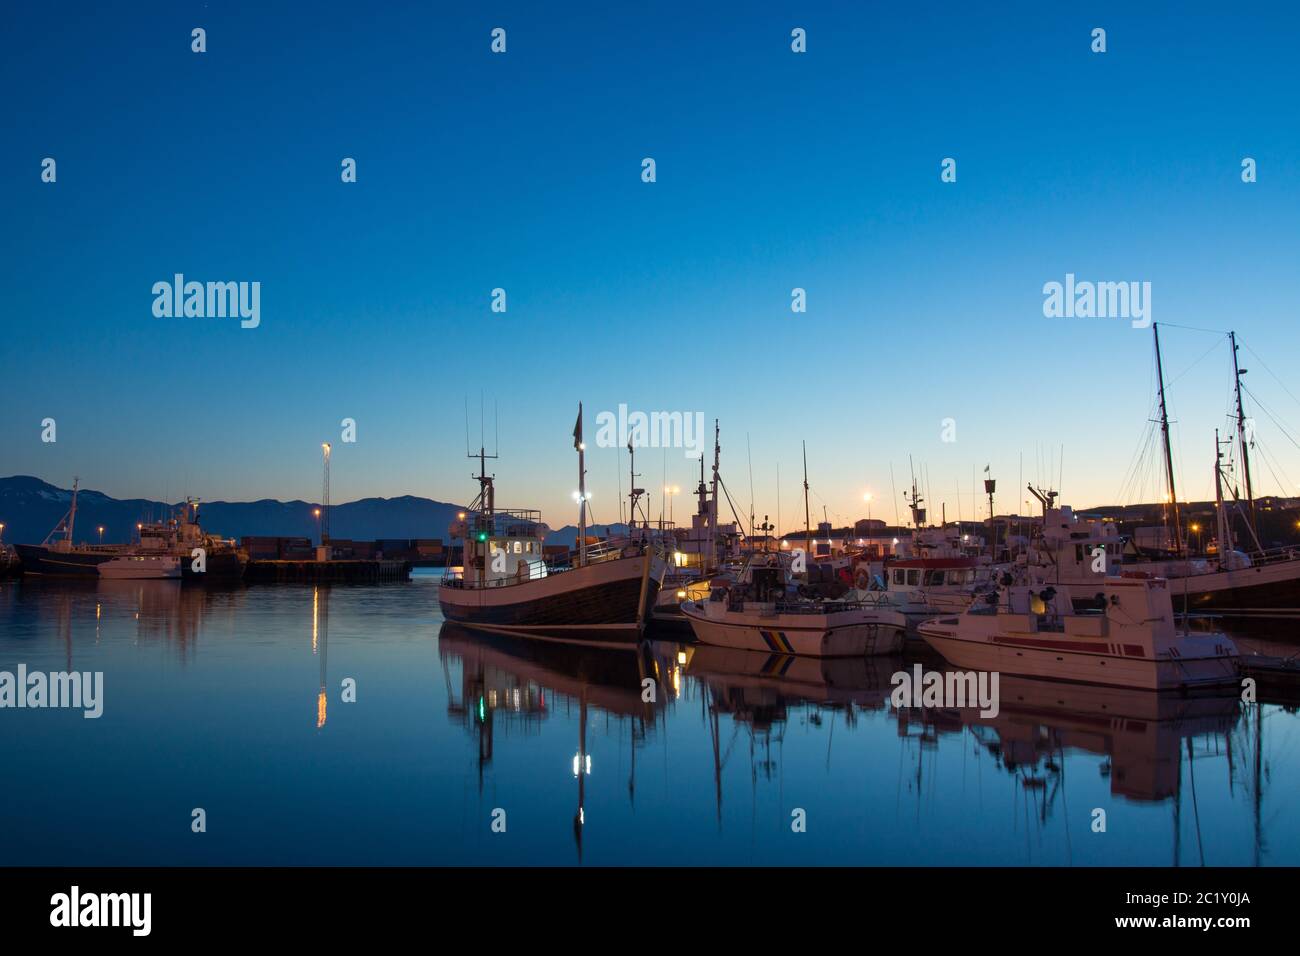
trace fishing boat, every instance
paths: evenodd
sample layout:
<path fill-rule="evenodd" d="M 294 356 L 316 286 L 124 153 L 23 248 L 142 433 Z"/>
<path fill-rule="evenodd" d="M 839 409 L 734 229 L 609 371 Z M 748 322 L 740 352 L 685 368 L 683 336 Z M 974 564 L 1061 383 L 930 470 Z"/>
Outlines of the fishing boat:
<path fill-rule="evenodd" d="M 587 494 L 585 476 L 585 445 L 582 440 L 582 406 L 573 435 L 579 461 L 579 491 L 574 495 L 579 507 L 579 529 L 576 550 L 561 562 L 546 562 L 542 546 L 548 530 L 538 510 L 497 508 L 493 476 L 487 474 L 485 448 L 478 450 L 480 494 L 449 528 L 451 538 L 463 542 L 463 567 L 449 569 L 439 586 L 439 601 L 445 619 L 480 629 L 530 635 L 545 639 L 616 644 L 639 640 L 668 567 L 664 553 L 652 542 L 589 541 L 587 534 Z"/>
<path fill-rule="evenodd" d="M 1126 576 L 1106 579 L 1098 588 L 1096 607 L 1078 611 L 1066 590 L 1009 584 L 973 604 L 959 617 L 938 618 L 919 625 L 919 633 L 930 646 L 956 667 L 1073 681 L 1156 690 L 1227 684 L 1238 680 L 1238 650 L 1233 641 L 1220 632 L 1181 632 L 1176 625 L 1170 593 L 1170 582 L 1158 578 Z"/>
<path fill-rule="evenodd" d="M 127 553 L 170 555 L 178 559 L 182 580 L 213 583 L 238 582 L 242 577 L 248 560 L 232 541 L 206 533 L 200 525 L 197 499 L 187 499 L 179 514 L 166 521 L 141 523 L 138 527 L 139 541 L 134 544 L 75 544 L 73 538 L 78 507 L 79 479 L 74 479 L 69 510 L 40 545 L 15 545 L 24 574 L 52 576 L 99 576 L 99 566 Z"/>
<path fill-rule="evenodd" d="M 120 555 L 98 565 L 98 573 L 101 578 L 118 580 L 131 579 L 180 579 L 182 575 L 180 558 L 173 555 L 157 554 L 129 553 Z"/>
<path fill-rule="evenodd" d="M 98 566 L 112 559 L 125 549 L 123 545 L 76 545 L 73 538 L 78 505 L 79 479 L 74 478 L 69 509 L 40 545 L 15 544 L 15 548 L 24 574 L 51 576 L 93 577 L 98 575 Z"/>
<path fill-rule="evenodd" d="M 737 580 L 714 587 L 707 599 L 682 601 L 681 608 L 699 642 L 722 647 L 815 657 L 843 657 L 897 653 L 901 648 L 907 619 L 884 599 L 871 594 L 860 600 L 826 598 L 814 593 L 818 584 L 797 585 L 789 556 L 777 553 L 752 556 Z"/>
<path fill-rule="evenodd" d="M 705 484 L 704 457 L 700 456 L 700 475 L 696 490 L 697 508 L 689 529 L 673 529 L 669 551 L 673 559 L 650 613 L 650 619 L 655 635 L 661 637 L 692 634 L 690 624 L 681 612 L 681 602 L 707 597 L 714 577 L 731 575 L 733 568 L 743 566 L 740 544 L 741 536 L 739 520 L 719 523 L 720 453 L 720 427 L 715 419 L 715 442 L 711 481 Z M 635 449 L 629 441 L 630 480 L 629 537 L 638 542 L 667 536 L 658 535 L 642 504 L 645 490 L 637 486 L 638 475 L 635 471 Z"/>
<path fill-rule="evenodd" d="M 139 532 L 140 540 L 137 552 L 172 556 L 178 559 L 182 580 L 215 584 L 239 582 L 243 577 L 248 557 L 237 548 L 234 541 L 205 532 L 200 523 L 199 500 L 191 497 L 178 507 L 171 518 L 165 521 L 140 524 Z"/>

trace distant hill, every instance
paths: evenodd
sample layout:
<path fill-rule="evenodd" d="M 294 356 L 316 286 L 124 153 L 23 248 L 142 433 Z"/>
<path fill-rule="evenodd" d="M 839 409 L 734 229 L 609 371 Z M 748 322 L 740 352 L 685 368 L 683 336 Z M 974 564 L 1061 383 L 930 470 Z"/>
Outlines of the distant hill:
<path fill-rule="evenodd" d="M 371 498 L 330 506 L 330 529 L 332 538 L 366 540 L 381 538 L 447 538 L 447 528 L 462 506 L 414 496 Z M 313 512 L 317 502 L 265 500 L 250 502 L 201 502 L 199 511 L 201 525 L 211 533 L 234 538 L 252 535 L 316 537 L 319 528 Z M 7 543 L 40 543 L 69 509 L 72 493 L 31 476 L 0 477 L 0 523 L 4 523 L 3 540 Z M 128 541 L 134 536 L 136 523 L 166 518 L 177 505 L 143 499 L 115 499 L 89 488 L 79 491 L 75 536 L 78 542 L 98 542 L 98 526 L 104 526 L 103 541 L 107 543 Z"/>

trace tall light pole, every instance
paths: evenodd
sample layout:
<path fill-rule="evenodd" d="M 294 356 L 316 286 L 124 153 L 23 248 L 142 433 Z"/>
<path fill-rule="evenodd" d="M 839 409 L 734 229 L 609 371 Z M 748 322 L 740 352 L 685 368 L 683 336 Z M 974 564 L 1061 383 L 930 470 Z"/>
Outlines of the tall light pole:
<path fill-rule="evenodd" d="M 321 505 L 321 519 L 320 526 L 322 547 L 327 546 L 329 542 L 329 518 L 328 513 L 330 501 L 330 461 L 331 445 L 327 442 L 322 444 L 323 456 L 323 489 Z"/>
<path fill-rule="evenodd" d="M 99 542 L 102 546 L 103 540 L 103 536 L 105 528 L 102 525 L 97 527 Z"/>
<path fill-rule="evenodd" d="M 313 511 L 314 518 L 317 520 L 318 526 L 318 541 L 320 536 L 320 520 L 322 512 L 320 508 L 314 508 Z"/>

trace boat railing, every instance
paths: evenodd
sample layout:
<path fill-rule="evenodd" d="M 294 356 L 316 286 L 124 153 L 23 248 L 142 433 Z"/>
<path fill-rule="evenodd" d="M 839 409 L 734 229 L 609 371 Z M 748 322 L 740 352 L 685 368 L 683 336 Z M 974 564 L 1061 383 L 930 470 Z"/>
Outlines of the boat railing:
<path fill-rule="evenodd" d="M 881 608 L 881 603 L 872 601 L 848 601 L 830 600 L 828 601 L 775 602 L 776 613 L 792 615 L 805 614 L 820 614 L 837 613 L 847 611 L 876 610 Z"/>
<path fill-rule="evenodd" d="M 1252 564 L 1254 567 L 1300 560 L 1300 546 L 1284 546 L 1255 552 L 1247 552 Z"/>
<path fill-rule="evenodd" d="M 464 569 L 448 569 L 441 580 L 445 586 L 467 589 L 487 589 L 517 585 L 525 582 L 568 572 L 579 566 L 581 552 L 574 550 L 563 556 L 536 562 L 538 570 L 544 564 L 545 574 L 533 572 L 526 578 L 511 576 L 466 584 Z M 612 560 L 622 556 L 623 552 L 631 546 L 616 541 L 602 540 L 588 544 L 586 551 L 586 559 L 588 564 Z"/>

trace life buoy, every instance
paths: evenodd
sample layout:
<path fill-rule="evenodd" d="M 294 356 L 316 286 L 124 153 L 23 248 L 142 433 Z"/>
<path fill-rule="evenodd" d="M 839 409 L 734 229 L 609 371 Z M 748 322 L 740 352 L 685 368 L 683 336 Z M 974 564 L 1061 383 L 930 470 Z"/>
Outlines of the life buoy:
<path fill-rule="evenodd" d="M 864 591 L 869 589 L 870 581 L 870 577 L 865 569 L 859 569 L 855 578 L 855 585 L 858 590 Z"/>

